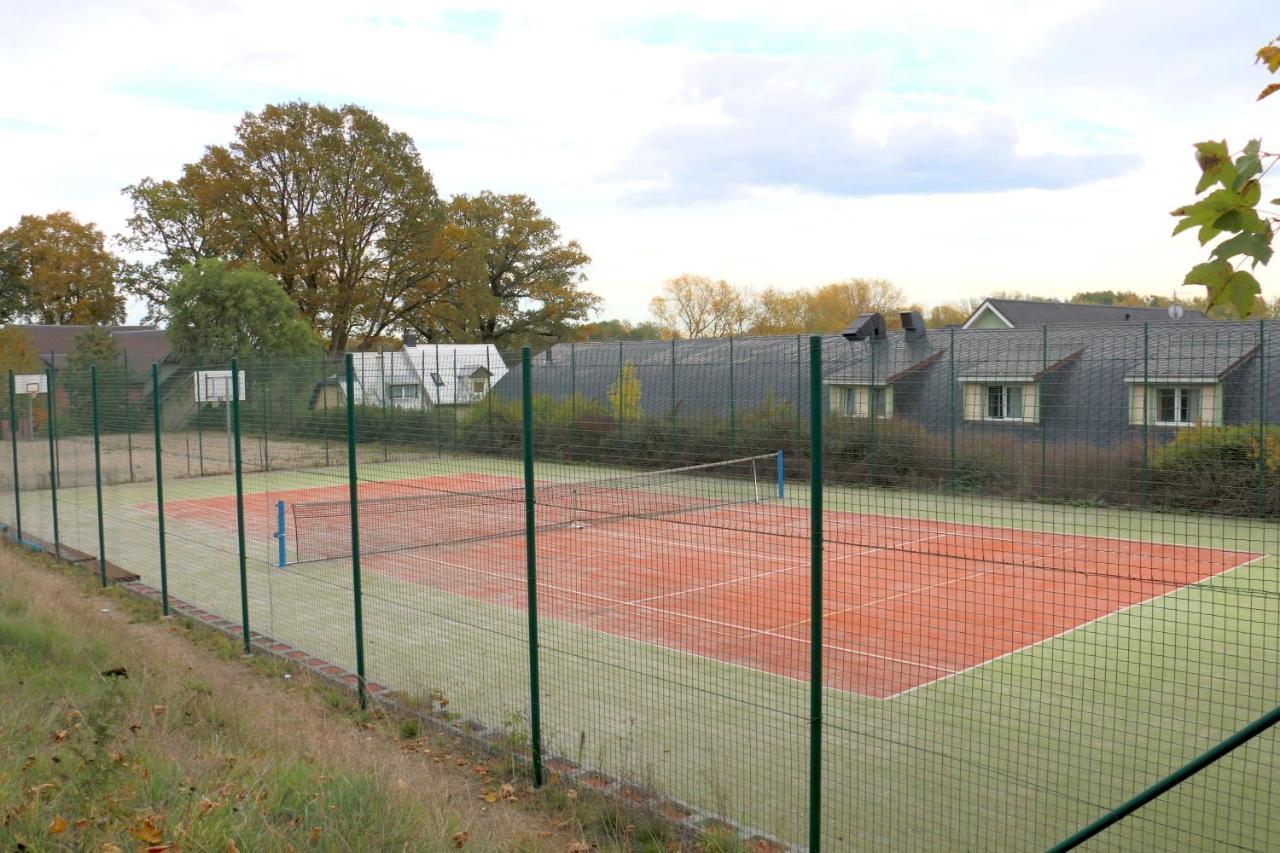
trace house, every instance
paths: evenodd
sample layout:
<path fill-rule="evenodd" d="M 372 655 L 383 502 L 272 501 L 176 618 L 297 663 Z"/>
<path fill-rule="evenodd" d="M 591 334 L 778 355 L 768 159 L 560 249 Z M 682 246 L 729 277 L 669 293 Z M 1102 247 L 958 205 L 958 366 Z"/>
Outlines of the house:
<path fill-rule="evenodd" d="M 987 298 L 961 326 L 965 329 L 1037 329 L 1044 326 L 1081 325 L 1111 325 L 1125 323 L 1167 323 L 1173 319 L 1167 308 L 1137 307 L 1065 303 L 1048 301 Z M 1179 313 L 1179 319 L 1187 322 L 1206 319 L 1202 312 L 1183 308 Z"/>
<path fill-rule="evenodd" d="M 103 326 L 112 337 L 123 364 L 148 370 L 153 363 L 164 363 L 172 352 L 165 330 L 149 325 Z M 45 365 L 56 370 L 67 366 L 70 354 L 74 352 L 76 341 L 80 336 L 94 327 L 86 325 L 52 325 L 31 324 L 15 326 L 25 331 Z"/>
<path fill-rule="evenodd" d="M 1196 319 L 1173 322 L 1166 315 L 1163 323 L 1124 322 L 1101 329 L 1096 325 L 1045 325 L 1033 328 L 919 330 L 854 341 L 837 334 L 823 336 L 823 407 L 834 416 L 907 420 L 938 434 L 986 434 L 1020 436 L 1051 442 L 1082 442 L 1102 446 L 1146 436 L 1153 442 L 1165 442 L 1186 426 L 1280 421 L 1280 382 L 1262 382 L 1262 378 L 1280 376 L 1280 322 L 1237 324 Z M 637 383 L 640 412 L 651 417 L 703 414 L 721 418 L 782 404 L 802 414 L 808 409 L 808 340 L 803 336 L 677 341 L 563 343 L 534 357 L 531 367 L 535 393 L 582 401 L 608 410 L 621 381 Z M 520 397 L 519 372 L 507 375 L 494 392 L 510 400 Z"/>
<path fill-rule="evenodd" d="M 485 399 L 493 385 L 507 375 L 508 369 L 498 349 L 491 344 L 418 344 L 413 336 L 407 336 L 404 347 L 394 351 L 362 352 L 352 354 L 357 404 L 403 408 L 423 408 L 436 405 L 449 406 L 470 404 Z M 345 395 L 345 376 L 337 376 L 328 384 L 336 394 Z M 338 397 L 325 398 L 328 404 L 338 404 Z"/>

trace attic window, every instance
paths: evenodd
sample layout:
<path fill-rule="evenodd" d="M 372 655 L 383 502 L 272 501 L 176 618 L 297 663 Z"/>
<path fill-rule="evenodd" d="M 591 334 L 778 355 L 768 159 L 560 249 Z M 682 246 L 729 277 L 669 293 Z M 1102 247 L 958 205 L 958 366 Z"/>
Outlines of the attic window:
<path fill-rule="evenodd" d="M 444 381 L 439 374 L 435 372 L 431 372 L 430 375 L 432 382 L 438 387 L 444 386 Z"/>

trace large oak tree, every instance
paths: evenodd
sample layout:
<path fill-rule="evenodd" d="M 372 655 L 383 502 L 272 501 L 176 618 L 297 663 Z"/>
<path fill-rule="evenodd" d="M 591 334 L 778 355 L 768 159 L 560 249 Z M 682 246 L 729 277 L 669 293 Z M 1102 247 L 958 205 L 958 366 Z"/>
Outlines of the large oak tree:
<path fill-rule="evenodd" d="M 408 134 L 393 131 L 370 112 L 351 104 L 337 109 L 294 101 L 244 115 L 230 144 L 209 146 L 200 160 L 186 165 L 177 181 L 146 179 L 125 189 L 135 208 L 124 243 L 133 249 L 158 254 L 156 263 L 130 268 L 132 290 L 148 301 L 153 317 L 162 315 L 168 289 L 180 269 L 205 257 L 251 263 L 274 276 L 336 351 L 373 339 L 429 308 L 448 286 L 449 247 L 441 242 L 445 214 L 432 179 Z"/>
<path fill-rule="evenodd" d="M 17 225 L 0 232 L 0 320 L 23 320 L 49 324 L 97 324 L 123 320 L 125 309 L 124 296 L 117 292 L 115 280 L 120 261 L 106 249 L 104 234 L 92 223 L 81 223 L 68 212 L 60 211 L 43 216 L 29 215 L 21 217 Z"/>

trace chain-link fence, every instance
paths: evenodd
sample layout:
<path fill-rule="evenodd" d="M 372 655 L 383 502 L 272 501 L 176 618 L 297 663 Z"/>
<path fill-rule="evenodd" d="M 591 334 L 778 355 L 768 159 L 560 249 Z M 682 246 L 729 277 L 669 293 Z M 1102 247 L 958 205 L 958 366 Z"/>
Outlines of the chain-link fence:
<path fill-rule="evenodd" d="M 393 695 L 525 760 L 536 782 L 566 776 L 704 830 L 730 829 L 759 844 L 836 849 L 1037 849 L 1056 843 L 1223 741 L 1280 704 L 1280 384 L 1271 324 L 1185 323 L 996 331 L 950 329 L 864 336 L 558 344 L 539 354 L 503 353 L 488 345 L 428 345 L 305 361 L 198 359 L 46 370 L 44 383 L 12 384 L 4 420 L 9 456 L 0 481 L 0 511 L 13 536 L 81 563 L 108 581 L 137 578 L 175 608 L 345 680 L 362 695 Z M 1275 737 L 1263 734 L 1098 836 L 1094 845 L 1119 849 L 1266 848 L 1277 832 Z"/>

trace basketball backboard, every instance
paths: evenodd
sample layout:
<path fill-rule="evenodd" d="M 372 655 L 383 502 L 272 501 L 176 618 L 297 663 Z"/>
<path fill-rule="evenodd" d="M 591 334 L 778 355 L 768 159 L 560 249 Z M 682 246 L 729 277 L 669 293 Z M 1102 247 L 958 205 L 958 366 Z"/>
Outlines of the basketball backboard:
<path fill-rule="evenodd" d="M 231 400 L 232 392 L 232 376 L 230 370 L 203 370 L 194 372 L 195 392 L 195 402 L 226 402 Z M 239 400 L 246 400 L 246 374 L 242 369 L 239 373 Z"/>

